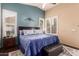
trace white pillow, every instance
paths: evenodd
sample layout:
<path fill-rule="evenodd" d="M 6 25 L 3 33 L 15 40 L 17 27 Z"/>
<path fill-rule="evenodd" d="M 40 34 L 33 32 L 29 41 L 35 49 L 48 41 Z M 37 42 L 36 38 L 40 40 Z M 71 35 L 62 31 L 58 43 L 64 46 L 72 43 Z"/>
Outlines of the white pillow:
<path fill-rule="evenodd" d="M 27 31 L 25 30 L 23 30 L 24 35 L 27 35 Z"/>
<path fill-rule="evenodd" d="M 40 32 L 38 33 L 43 34 L 43 31 L 41 30 L 38 31 Z"/>
<path fill-rule="evenodd" d="M 34 30 L 34 33 L 37 34 L 41 34 L 44 33 L 40 30 Z"/>
<path fill-rule="evenodd" d="M 24 34 L 25 35 L 34 34 L 33 30 L 23 30 Z"/>
<path fill-rule="evenodd" d="M 21 36 L 23 31 L 21 30 L 20 30 L 19 33 Z"/>

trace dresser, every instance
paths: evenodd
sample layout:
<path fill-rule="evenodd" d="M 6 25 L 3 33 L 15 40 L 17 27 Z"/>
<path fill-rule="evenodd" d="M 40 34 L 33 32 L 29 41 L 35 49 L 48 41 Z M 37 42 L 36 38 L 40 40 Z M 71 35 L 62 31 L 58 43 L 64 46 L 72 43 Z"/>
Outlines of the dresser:
<path fill-rule="evenodd" d="M 16 37 L 9 37 L 11 38 L 6 37 L 4 38 L 3 39 L 3 47 L 6 48 L 10 48 L 16 46 Z"/>

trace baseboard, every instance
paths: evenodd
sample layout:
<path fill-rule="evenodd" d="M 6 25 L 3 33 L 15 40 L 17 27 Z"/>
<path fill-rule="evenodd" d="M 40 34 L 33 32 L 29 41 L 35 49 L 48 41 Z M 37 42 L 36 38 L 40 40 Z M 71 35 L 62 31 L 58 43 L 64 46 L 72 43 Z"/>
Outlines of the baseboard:
<path fill-rule="evenodd" d="M 62 43 L 60 44 L 73 48 L 79 50 L 79 48 L 66 44 Z"/>

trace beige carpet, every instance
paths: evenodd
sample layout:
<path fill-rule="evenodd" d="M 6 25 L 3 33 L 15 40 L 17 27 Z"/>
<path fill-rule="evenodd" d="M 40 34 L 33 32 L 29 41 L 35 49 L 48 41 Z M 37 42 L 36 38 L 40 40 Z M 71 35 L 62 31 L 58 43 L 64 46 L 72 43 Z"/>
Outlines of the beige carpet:
<path fill-rule="evenodd" d="M 77 49 L 72 48 L 67 46 L 63 46 L 64 49 L 65 47 L 65 51 L 66 50 L 73 56 L 79 56 L 79 50 Z"/>
<path fill-rule="evenodd" d="M 9 56 L 24 56 L 22 52 L 20 50 L 16 50 L 16 51 L 9 52 Z"/>

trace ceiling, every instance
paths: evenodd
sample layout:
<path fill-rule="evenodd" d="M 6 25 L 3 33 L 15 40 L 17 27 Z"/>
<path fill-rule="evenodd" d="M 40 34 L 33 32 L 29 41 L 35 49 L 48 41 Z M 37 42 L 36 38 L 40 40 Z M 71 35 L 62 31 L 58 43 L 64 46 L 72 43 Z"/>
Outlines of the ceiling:
<path fill-rule="evenodd" d="M 22 4 L 34 6 L 39 8 L 45 11 L 49 10 L 49 9 L 54 7 L 55 6 L 59 4 L 53 3 L 22 3 Z"/>

